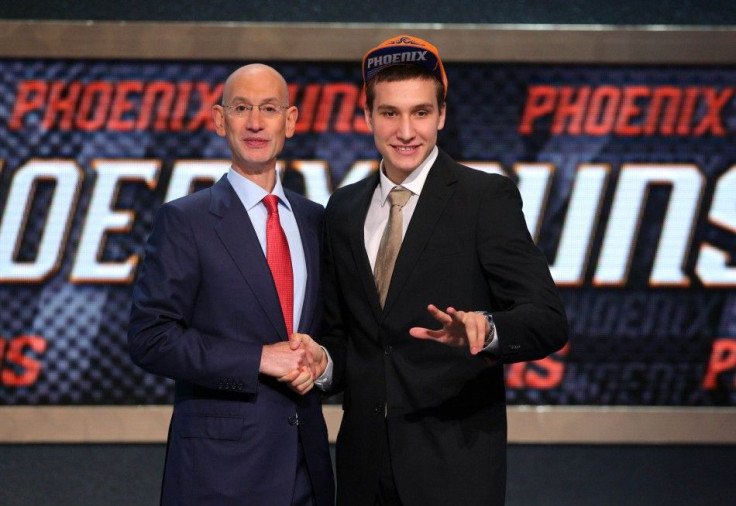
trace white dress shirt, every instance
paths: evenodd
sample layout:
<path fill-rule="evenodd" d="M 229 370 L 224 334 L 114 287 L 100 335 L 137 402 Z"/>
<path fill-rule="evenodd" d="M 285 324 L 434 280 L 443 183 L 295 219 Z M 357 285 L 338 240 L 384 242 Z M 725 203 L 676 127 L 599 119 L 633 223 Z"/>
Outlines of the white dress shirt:
<path fill-rule="evenodd" d="M 304 301 L 307 277 L 306 262 L 300 235 L 295 216 L 283 188 L 280 179 L 277 174 L 275 187 L 271 193 L 277 196 L 280 222 L 287 238 L 292 264 L 294 293 L 293 310 L 293 330 L 297 331 Z M 229 181 L 246 210 L 254 228 L 265 257 L 266 253 L 266 227 L 268 212 L 262 201 L 268 193 L 260 186 L 238 173 L 231 167 L 227 175 Z"/>

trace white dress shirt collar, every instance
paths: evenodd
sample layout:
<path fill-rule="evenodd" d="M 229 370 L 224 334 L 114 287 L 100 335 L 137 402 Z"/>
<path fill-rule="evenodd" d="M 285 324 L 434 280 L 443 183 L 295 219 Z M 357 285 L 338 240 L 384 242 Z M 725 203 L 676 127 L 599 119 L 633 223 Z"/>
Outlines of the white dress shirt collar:
<path fill-rule="evenodd" d="M 230 183 L 243 204 L 246 210 L 249 211 L 259 204 L 268 193 L 260 186 L 236 171 L 231 167 L 228 172 L 227 176 Z M 287 210 L 291 211 L 291 205 L 286 197 L 285 192 L 278 174 L 277 173 L 275 186 L 271 193 L 277 196 L 281 204 L 285 206 Z"/>
<path fill-rule="evenodd" d="M 385 205 L 390 192 L 395 186 L 400 186 L 411 191 L 413 195 L 419 196 L 426 181 L 430 169 L 436 160 L 438 153 L 438 147 L 435 145 L 431 152 L 423 162 L 401 183 L 397 185 L 390 180 L 385 174 L 383 168 L 383 159 L 379 168 L 380 178 L 379 182 L 380 192 L 381 206 Z"/>

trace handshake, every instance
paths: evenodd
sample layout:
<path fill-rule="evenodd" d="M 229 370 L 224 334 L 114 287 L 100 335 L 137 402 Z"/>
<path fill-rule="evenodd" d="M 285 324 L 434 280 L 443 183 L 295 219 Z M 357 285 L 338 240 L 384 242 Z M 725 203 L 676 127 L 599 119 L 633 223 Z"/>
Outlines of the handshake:
<path fill-rule="evenodd" d="M 302 395 L 311 390 L 314 385 L 314 381 L 322 375 L 328 363 L 326 353 L 308 334 L 293 333 L 288 341 L 263 346 L 259 372 L 263 374 L 277 378 L 280 382 L 286 382 L 291 389 Z"/>
<path fill-rule="evenodd" d="M 287 383 L 291 389 L 302 395 L 312 389 L 315 380 L 323 374 L 328 364 L 326 352 L 309 335 L 295 333 L 290 336 L 289 341 L 263 346 L 259 372 L 276 378 L 280 381 Z M 433 304 L 429 304 L 427 309 L 431 316 L 442 325 L 440 329 L 433 330 L 421 327 L 414 327 L 409 330 L 409 335 L 415 339 L 436 341 L 453 347 L 467 347 L 471 355 L 476 355 L 489 363 L 494 363 L 498 359 L 480 352 L 488 346 L 487 339 L 493 337 L 495 331 L 484 312 L 460 311 L 449 306 L 444 312 Z"/>

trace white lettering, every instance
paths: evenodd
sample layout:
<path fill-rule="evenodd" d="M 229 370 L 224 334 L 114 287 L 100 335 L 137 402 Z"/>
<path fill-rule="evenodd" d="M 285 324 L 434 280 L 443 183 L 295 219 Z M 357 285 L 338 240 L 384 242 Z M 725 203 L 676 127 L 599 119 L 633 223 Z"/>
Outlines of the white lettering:
<path fill-rule="evenodd" d="M 40 282 L 52 274 L 58 269 L 84 174 L 74 161 L 50 161 L 32 160 L 15 171 L 0 228 L 0 282 Z M 39 182 L 51 182 L 55 184 L 35 259 L 27 262 L 17 260 L 18 250 L 27 229 L 28 218 Z"/>
<path fill-rule="evenodd" d="M 353 163 L 338 186 L 338 188 L 360 181 L 378 169 L 380 163 L 376 160 L 360 160 Z"/>
<path fill-rule="evenodd" d="M 696 267 L 696 272 L 705 286 L 718 287 L 731 287 L 736 286 L 736 267 L 728 265 L 732 264 L 730 255 L 722 250 L 708 243 L 704 243 L 700 249 L 700 253 Z M 715 225 L 736 234 L 736 206 L 734 206 L 734 195 L 736 195 L 736 166 L 732 166 L 729 170 L 720 177 L 717 183 L 709 216 L 709 221 Z"/>
<path fill-rule="evenodd" d="M 175 163 L 172 169 L 172 175 L 164 202 L 169 202 L 175 199 L 192 193 L 195 183 L 205 183 L 209 182 L 213 183 L 229 170 L 231 162 L 227 160 L 195 160 L 190 161 L 179 161 Z"/>
<path fill-rule="evenodd" d="M 292 168 L 302 175 L 304 184 L 304 193 L 306 197 L 322 205 L 326 205 L 332 190 L 329 185 L 330 173 L 327 162 L 320 160 L 311 160 L 309 161 L 296 161 L 292 163 Z"/>
<path fill-rule="evenodd" d="M 536 242 L 541 225 L 541 216 L 546 204 L 549 192 L 551 177 L 555 169 L 554 165 L 546 163 L 520 163 L 514 165 L 514 172 L 518 175 L 519 179 L 518 187 L 522 198 L 523 208 L 526 224 L 530 234 Z"/>
<path fill-rule="evenodd" d="M 567 286 L 581 285 L 593 238 L 599 218 L 599 214 L 603 198 L 603 191 L 609 171 L 609 167 L 605 165 L 585 164 L 578 167 L 577 173 L 559 243 L 554 264 L 549 267 L 553 278 L 558 285 Z"/>
<path fill-rule="evenodd" d="M 156 160 L 130 161 L 105 161 L 95 160 L 92 166 L 97 172 L 97 178 L 80 241 L 70 280 L 76 283 L 112 282 L 125 283 L 132 281 L 134 269 L 138 261 L 137 255 L 131 255 L 123 262 L 102 262 L 101 258 L 107 233 L 124 233 L 129 231 L 133 220 L 133 214 L 128 211 L 114 211 L 113 207 L 121 181 L 144 181 L 150 189 L 155 188 L 158 177 L 160 162 Z"/>
<path fill-rule="evenodd" d="M 621 169 L 619 180 L 594 280 L 596 285 L 621 285 L 626 281 L 634 247 L 634 238 L 638 235 L 643 207 L 650 184 L 671 185 L 672 189 L 650 280 L 650 285 L 688 286 L 689 280 L 682 270 L 700 201 L 703 178 L 696 166 L 690 165 L 673 165 L 625 164 Z"/>

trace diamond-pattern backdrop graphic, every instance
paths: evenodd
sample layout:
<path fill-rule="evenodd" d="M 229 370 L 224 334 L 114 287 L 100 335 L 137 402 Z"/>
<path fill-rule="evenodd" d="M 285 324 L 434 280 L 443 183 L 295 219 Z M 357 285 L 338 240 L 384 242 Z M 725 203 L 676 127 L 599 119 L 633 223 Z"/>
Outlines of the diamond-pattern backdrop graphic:
<path fill-rule="evenodd" d="M 595 287 L 591 280 L 606 224 L 601 221 L 587 259 L 590 265 L 581 287 L 560 287 L 568 312 L 572 332 L 569 350 L 550 359 L 565 366 L 562 381 L 552 388 L 509 388 L 508 399 L 511 404 L 666 405 L 703 406 L 736 405 L 732 372 L 721 375 L 714 390 L 701 387 L 715 339 L 736 339 L 736 307 L 733 288 L 704 287 L 694 273 L 700 245 L 707 241 L 736 259 L 736 234 L 707 220 L 716 181 L 736 162 L 736 114 L 732 99 L 720 109 L 725 135 L 641 135 L 635 136 L 550 134 L 550 118 L 540 118 L 531 134 L 518 132 L 529 86 L 617 86 L 728 87 L 736 79 L 736 67 L 703 67 L 497 64 L 451 64 L 446 65 L 450 83 L 447 120 L 438 144 L 457 160 L 497 162 L 509 172 L 519 162 L 548 162 L 555 167 L 550 191 L 544 206 L 538 244 L 553 263 L 566 216 L 571 190 L 580 163 L 599 163 L 611 168 L 600 220 L 605 220 L 622 163 L 696 164 L 706 181 L 684 268 L 691 280 L 690 287 L 649 287 L 648 280 L 667 208 L 673 205 L 668 188 L 651 188 L 625 286 L 612 288 Z M 83 176 L 57 269 L 40 282 L 0 282 L 0 337 L 3 341 L 0 372 L 22 376 L 29 369 L 7 353 L 11 342 L 23 335 L 41 335 L 47 346 L 41 353 L 24 347 L 21 354 L 41 365 L 37 378 L 29 386 L 2 384 L 0 404 L 159 404 L 172 402 L 172 382 L 144 373 L 130 362 L 125 342 L 132 283 L 74 283 L 70 278 L 84 224 L 96 217 L 87 213 L 97 176 L 94 166 L 98 160 L 156 160 L 161 164 L 158 182 L 152 190 L 141 182 L 123 182 L 116 196 L 115 209 L 129 211 L 135 218 L 129 231 L 108 234 L 100 250 L 104 262 L 120 262 L 142 253 L 155 210 L 163 201 L 177 160 L 229 160 L 227 144 L 202 121 L 191 129 L 185 128 L 202 109 L 197 84 L 212 92 L 240 62 L 127 61 L 0 59 L 0 224 L 25 209 L 9 209 L 6 204 L 17 171 L 32 160 L 74 160 Z M 281 158 L 286 162 L 323 160 L 330 170 L 329 188 L 338 186 L 357 160 L 378 160 L 371 135 L 358 127 L 362 119 L 361 105 L 350 91 L 360 90 L 360 68 L 356 62 L 307 63 L 271 62 L 295 88 L 292 101 L 300 107 L 304 129 L 287 142 Z M 135 127 L 143 109 L 141 89 L 129 94 L 120 121 L 133 126 L 82 128 L 74 115 L 67 125 L 62 106 L 55 116 L 46 117 L 47 104 L 22 116 L 19 124 L 12 124 L 22 82 L 51 86 L 55 83 L 108 86 L 114 88 L 121 83 L 173 83 L 177 98 L 187 84 L 191 86 L 179 127 L 171 120 L 160 128 L 156 126 L 157 103 L 151 109 L 153 117 L 146 125 Z M 56 185 L 42 180 L 35 188 L 14 260 L 32 263 L 43 235 Z M 326 97 L 322 96 L 309 107 L 309 86 L 343 85 L 347 93 L 337 97 L 323 126 L 315 122 Z M 90 96 L 88 120 L 101 108 L 102 94 Z M 532 364 L 527 371 L 544 376 L 551 373 L 544 364 Z M 299 178 L 284 178 L 297 190 L 303 189 Z M 57 100 L 69 100 L 69 87 L 63 89 Z M 79 114 L 81 97 L 71 107 Z"/>

